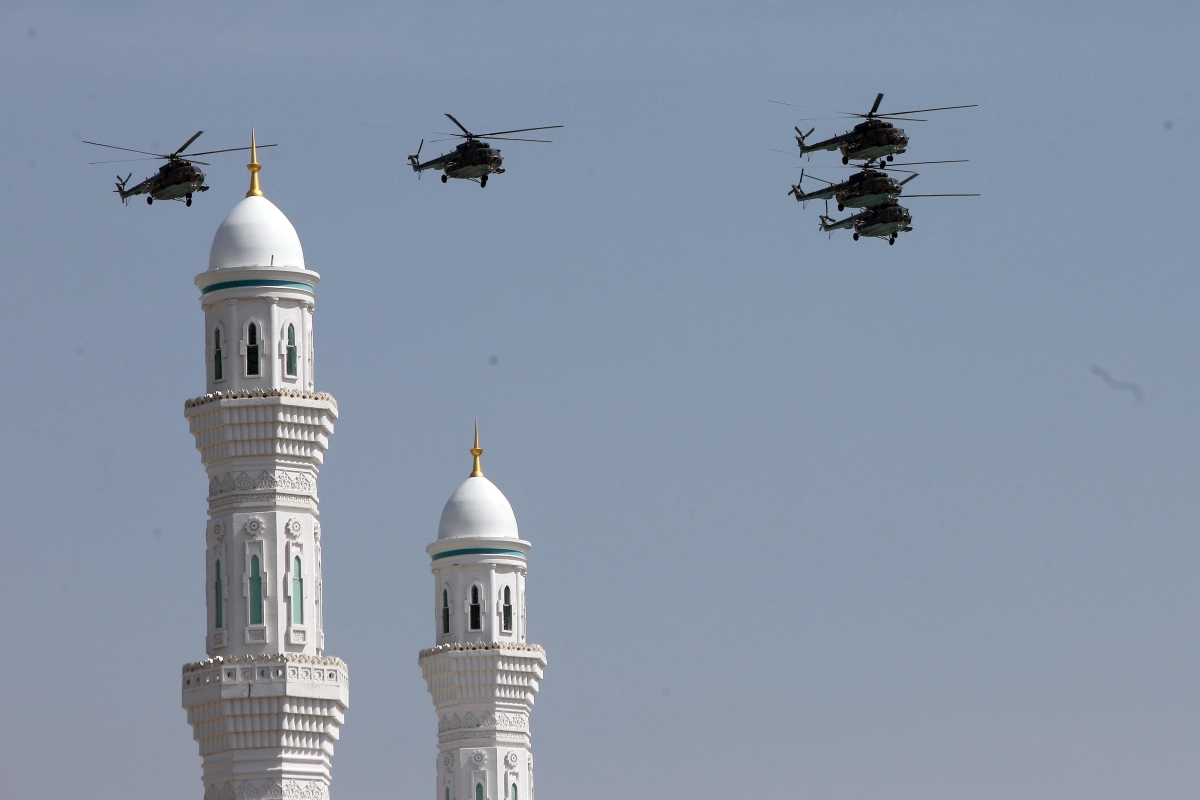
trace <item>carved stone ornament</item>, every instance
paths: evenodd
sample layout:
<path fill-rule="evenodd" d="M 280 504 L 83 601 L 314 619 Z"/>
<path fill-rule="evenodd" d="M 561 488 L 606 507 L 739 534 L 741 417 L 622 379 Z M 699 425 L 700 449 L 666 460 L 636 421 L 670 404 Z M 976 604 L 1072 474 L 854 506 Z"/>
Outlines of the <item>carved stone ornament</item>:
<path fill-rule="evenodd" d="M 480 751 L 476 751 L 473 755 L 473 761 L 477 764 L 483 764 L 486 759 L 484 752 Z"/>
<path fill-rule="evenodd" d="M 518 760 L 518 754 L 514 751 L 509 751 L 504 758 L 504 762 L 509 769 L 512 769 L 516 767 Z"/>
<path fill-rule="evenodd" d="M 214 538 L 218 543 L 223 543 L 227 532 L 227 526 L 218 522 L 214 524 L 212 530 Z"/>
<path fill-rule="evenodd" d="M 314 537 L 315 542 L 319 544 L 321 540 L 321 528 L 320 523 L 314 521 L 313 525 Z"/>
<path fill-rule="evenodd" d="M 296 518 L 290 518 L 285 525 L 285 530 L 286 534 L 290 539 L 295 540 L 300 537 L 302 530 L 302 524 L 300 520 Z"/>
<path fill-rule="evenodd" d="M 442 756 L 441 761 L 442 765 L 448 770 L 453 766 L 454 762 L 454 755 L 451 753 L 447 753 Z"/>
<path fill-rule="evenodd" d="M 218 784 L 210 784 L 206 788 L 203 800 L 329 800 L 329 787 L 325 782 L 316 780 L 302 781 L 287 779 L 281 781 L 268 779 L 261 781 L 230 781 Z"/>
<path fill-rule="evenodd" d="M 244 528 L 247 534 L 253 538 L 257 538 L 263 535 L 265 527 L 264 521 L 260 517 L 252 516 L 245 523 Z"/>

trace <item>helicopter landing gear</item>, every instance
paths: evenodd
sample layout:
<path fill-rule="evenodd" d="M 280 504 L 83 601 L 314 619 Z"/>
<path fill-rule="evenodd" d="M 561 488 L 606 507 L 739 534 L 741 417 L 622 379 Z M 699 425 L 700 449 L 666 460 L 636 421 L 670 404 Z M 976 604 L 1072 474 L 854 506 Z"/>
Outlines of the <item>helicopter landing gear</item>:
<path fill-rule="evenodd" d="M 854 233 L 853 236 L 853 238 L 855 241 L 859 240 L 860 236 L 858 233 Z"/>
<path fill-rule="evenodd" d="M 888 240 L 889 245 L 894 245 L 894 244 L 896 240 L 896 236 L 897 235 L 893 234 L 889 237 L 889 242 Z"/>
<path fill-rule="evenodd" d="M 146 199 L 147 204 L 150 205 L 153 203 L 153 197 L 149 195 Z"/>
<path fill-rule="evenodd" d="M 842 161 L 843 165 L 848 165 L 849 160 L 849 156 L 843 156 Z"/>
<path fill-rule="evenodd" d="M 185 204 L 188 208 L 192 205 L 192 195 L 190 194 L 186 196 Z"/>
<path fill-rule="evenodd" d="M 487 174 L 480 177 L 480 184 L 481 188 L 486 187 L 488 178 Z"/>
<path fill-rule="evenodd" d="M 887 155 L 886 160 L 890 162 L 893 161 L 893 155 L 889 155 L 891 154 Z"/>
<path fill-rule="evenodd" d="M 441 182 L 443 183 L 447 183 L 448 181 L 448 176 L 444 174 L 441 177 Z"/>
<path fill-rule="evenodd" d="M 844 211 L 844 205 L 840 203 L 838 205 L 838 210 L 839 212 Z"/>

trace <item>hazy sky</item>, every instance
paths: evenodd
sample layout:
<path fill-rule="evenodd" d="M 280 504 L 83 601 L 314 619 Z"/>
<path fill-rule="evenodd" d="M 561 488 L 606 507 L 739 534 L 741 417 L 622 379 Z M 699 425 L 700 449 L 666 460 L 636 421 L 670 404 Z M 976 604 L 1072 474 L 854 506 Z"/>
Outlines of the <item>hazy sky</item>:
<path fill-rule="evenodd" d="M 532 723 L 542 800 L 636 797 L 951 800 L 1195 798 L 1200 789 L 1197 609 L 1200 605 L 1200 375 L 1197 370 L 1197 49 L 1200 9 L 1195 3 L 537 3 L 533 2 L 347 3 L 30 3 L 0 2 L 0 355 L 6 423 L 0 472 L 3 537 L 0 795 L 16 798 L 130 800 L 201 797 L 200 761 L 180 704 L 179 666 L 204 657 L 203 559 L 207 482 L 183 417 L 183 401 L 204 391 L 202 318 L 195 285 L 217 225 L 247 189 L 244 154 L 215 155 L 197 202 L 121 205 L 110 191 L 117 166 L 145 178 L 155 164 L 87 166 L 107 154 L 80 139 L 167 152 L 203 128 L 198 150 L 242 146 L 257 125 L 264 192 L 294 223 L 321 282 L 317 295 L 317 388 L 338 397 L 341 417 L 320 477 L 328 651 L 350 663 L 351 703 L 334 763 L 334 798 L 422 798 L 435 787 L 436 718 L 415 658 L 433 639 L 427 554 L 444 501 L 468 474 L 471 419 L 480 417 L 486 471 L 514 504 L 523 537 L 531 540 L 529 635 L 550 657 Z M 818 203 L 803 209 L 785 194 L 800 173 L 790 130 L 805 113 L 765 99 L 862 112 L 882 90 L 885 109 L 979 103 L 909 125 L 910 159 L 969 158 L 971 163 L 924 168 L 912 192 L 983 192 L 979 199 L 913 199 L 914 230 L 892 246 L 817 232 Z M 444 111 L 479 130 L 562 124 L 552 144 L 503 144 L 507 173 L 479 186 L 413 176 L 403 157 L 448 125 Z M 832 180 L 835 154 L 804 164 Z M 1110 388 L 1092 365 L 1145 394 Z M 816 136 L 841 133 L 841 122 L 821 120 Z"/>

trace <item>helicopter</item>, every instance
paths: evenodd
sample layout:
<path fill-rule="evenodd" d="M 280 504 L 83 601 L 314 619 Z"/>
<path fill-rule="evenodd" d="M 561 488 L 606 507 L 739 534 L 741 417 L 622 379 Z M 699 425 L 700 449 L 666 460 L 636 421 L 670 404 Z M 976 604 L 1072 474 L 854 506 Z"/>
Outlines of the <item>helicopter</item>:
<path fill-rule="evenodd" d="M 908 209 L 900 205 L 894 199 L 839 221 L 834 220 L 825 214 L 821 215 L 820 231 L 829 232 L 840 229 L 853 229 L 853 239 L 857 241 L 862 236 L 886 239 L 890 245 L 894 245 L 898 233 L 912 231 L 912 216 Z"/>
<path fill-rule="evenodd" d="M 865 114 L 849 112 L 833 112 L 865 119 L 848 132 L 811 145 L 807 143 L 807 138 L 814 132 L 815 126 L 806 133 L 795 127 L 797 143 L 803 156 L 818 151 L 842 151 L 842 164 L 849 164 L 850 160 L 870 160 L 884 157 L 891 162 L 893 155 L 904 153 L 909 140 L 903 129 L 896 127 L 888 120 L 907 121 L 926 121 L 906 116 L 911 114 L 974 107 L 978 104 L 921 109 L 883 114 L 876 113 L 884 95 L 879 92 L 870 111 Z M 769 101 L 777 104 L 795 105 L 778 101 Z"/>
<path fill-rule="evenodd" d="M 184 200 L 186 206 L 191 206 L 193 193 L 206 191 L 210 188 L 204 184 L 205 176 L 194 164 L 201 164 L 207 166 L 207 162 L 194 160 L 193 156 L 249 150 L 250 146 L 194 153 L 185 158 L 180 155 L 204 132 L 199 130 L 179 148 L 171 154 L 158 154 L 89 141 L 82 143 L 142 154 L 151 158 L 88 162 L 92 164 L 118 163 L 128 161 L 163 159 L 167 162 L 160 167 L 157 173 L 131 188 L 126 188 L 132 172 L 123 179 L 118 174 L 115 191 L 127 206 L 130 197 L 147 194 L 146 203 L 151 205 L 154 200 Z M 257 147 L 272 147 L 278 145 L 270 144 Z"/>
<path fill-rule="evenodd" d="M 805 173 L 803 169 L 799 181 L 788 194 L 794 196 L 798 202 L 805 203 L 810 200 L 836 198 L 839 212 L 848 208 L 871 208 L 896 199 L 902 193 L 904 185 L 920 175 L 914 172 L 902 180 L 896 180 L 887 171 L 912 172 L 908 170 L 899 170 L 895 167 L 928 164 L 951 163 L 965 163 L 966 159 L 957 160 L 897 163 L 890 166 L 869 162 L 846 181 L 836 183 L 812 176 L 816 180 L 826 183 L 827 187 L 805 193 L 801 188 Z M 956 196 L 976 196 L 959 194 L 920 194 L 907 197 Z"/>
<path fill-rule="evenodd" d="M 480 139 L 484 137 L 512 141 L 522 141 L 547 143 L 551 140 L 543 140 L 509 137 L 504 134 L 559 128 L 564 126 L 559 125 L 510 130 L 481 134 L 473 134 L 454 117 L 448 113 L 444 114 L 464 132 L 440 134 L 459 138 L 464 140 L 451 152 L 421 164 L 419 156 L 424 143 L 422 138 L 416 154 L 407 156 L 412 167 L 419 175 L 426 169 L 443 169 L 441 180 L 444 184 L 451 178 L 478 180 L 481 188 L 486 186 L 490 174 L 500 174 L 504 172 L 500 151 Z"/>

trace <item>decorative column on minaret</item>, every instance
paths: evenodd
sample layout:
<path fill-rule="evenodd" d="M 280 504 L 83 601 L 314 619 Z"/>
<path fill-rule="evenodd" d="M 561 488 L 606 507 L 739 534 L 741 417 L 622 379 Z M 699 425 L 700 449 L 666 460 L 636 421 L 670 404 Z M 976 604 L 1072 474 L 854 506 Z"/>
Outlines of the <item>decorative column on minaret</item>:
<path fill-rule="evenodd" d="M 318 274 L 305 268 L 302 248 L 294 227 L 259 188 L 256 146 L 252 135 L 251 189 L 219 226 L 210 253 L 208 270 L 196 277 L 205 318 L 207 393 L 185 404 L 185 413 L 209 477 L 204 593 L 207 605 L 207 660 L 183 666 L 182 700 L 202 756 L 205 800 L 266 800 L 273 797 L 324 800 L 329 796 L 331 758 L 348 703 L 348 668 L 340 659 L 324 655 L 321 530 L 318 516 L 317 475 L 337 417 L 336 400 L 326 393 L 314 393 L 312 315 Z"/>
<path fill-rule="evenodd" d="M 480 463 L 481 450 L 476 424 L 473 469 L 469 478 L 454 492 L 442 512 L 437 541 L 428 546 L 434 578 L 434 622 L 436 647 L 421 651 L 419 661 L 439 717 L 436 800 L 533 800 L 533 761 L 530 746 L 529 717 L 547 659 L 541 646 L 526 643 L 525 585 L 527 556 L 532 544 L 519 538 L 514 512 L 502 492 L 483 475 Z"/>

